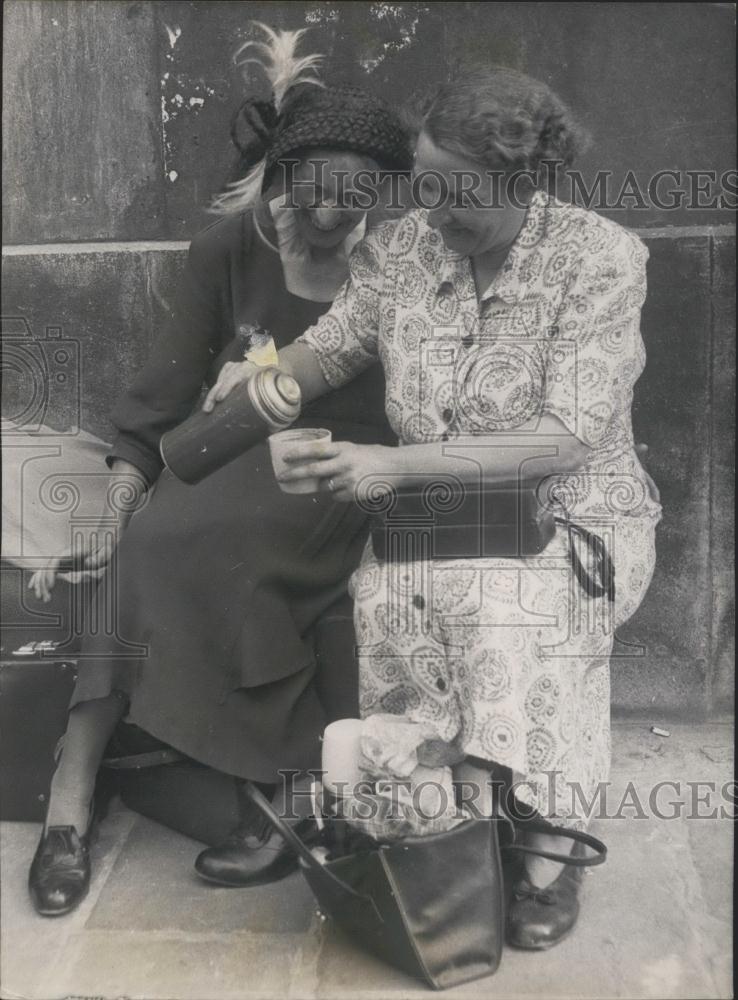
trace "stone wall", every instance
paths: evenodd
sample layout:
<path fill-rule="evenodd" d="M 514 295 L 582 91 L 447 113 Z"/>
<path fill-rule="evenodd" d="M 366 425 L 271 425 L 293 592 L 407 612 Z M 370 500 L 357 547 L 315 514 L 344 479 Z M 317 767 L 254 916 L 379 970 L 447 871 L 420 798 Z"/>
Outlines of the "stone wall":
<path fill-rule="evenodd" d="M 714 170 L 718 176 L 734 166 L 733 13 L 729 4 L 468 3 L 396 4 L 349 3 L 125 2 L 12 0 L 4 5 L 4 333 L 12 339 L 61 337 L 76 344 L 81 427 L 109 437 L 108 406 L 140 366 L 176 285 L 188 238 L 210 219 L 205 210 L 229 170 L 228 122 L 245 89 L 231 54 L 249 36 L 249 17 L 284 27 L 312 26 L 311 41 L 338 75 L 375 89 L 396 103 L 419 99 L 459 59 L 502 62 L 550 82 L 577 111 L 595 140 L 580 167 L 590 182 L 599 169 L 611 169 L 616 196 L 630 169 L 643 187 L 657 170 Z M 732 697 L 732 525 L 735 241 L 731 208 L 638 209 L 631 198 L 604 212 L 640 232 L 650 248 L 649 293 L 642 321 L 649 364 L 637 388 L 635 435 L 650 446 L 649 468 L 661 488 L 666 515 L 659 531 L 657 573 L 644 605 L 624 630 L 614 663 L 614 705 L 624 711 L 656 711 L 698 715 L 728 710 Z M 50 421 L 64 426 L 75 406 L 67 390 L 51 392 Z M 16 414 L 24 386 L 10 382 L 7 399 Z"/>

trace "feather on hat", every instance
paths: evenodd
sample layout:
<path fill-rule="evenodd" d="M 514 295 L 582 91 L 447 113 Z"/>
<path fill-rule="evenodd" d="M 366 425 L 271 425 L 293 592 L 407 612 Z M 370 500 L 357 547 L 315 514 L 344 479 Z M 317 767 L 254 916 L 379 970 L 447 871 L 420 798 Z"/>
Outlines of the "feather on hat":
<path fill-rule="evenodd" d="M 295 31 L 276 31 L 259 22 L 253 22 L 265 35 L 265 41 L 247 41 L 233 58 L 241 66 L 256 64 L 262 68 L 272 88 L 272 101 L 249 99 L 239 108 L 231 130 L 234 144 L 241 150 L 243 177 L 229 185 L 213 202 L 211 210 L 218 214 L 232 214 L 252 208 L 265 193 L 289 183 L 285 175 L 278 184 L 277 167 L 280 162 L 310 148 L 344 150 L 369 157 L 383 170 L 409 172 L 412 164 L 409 133 L 396 111 L 377 97 L 353 86 L 327 87 L 316 75 L 324 56 L 316 54 L 297 56 L 297 49 L 306 29 Z"/>
<path fill-rule="evenodd" d="M 234 56 L 234 62 L 241 66 L 256 64 L 262 68 L 271 86 L 274 114 L 259 116 L 262 121 L 266 117 L 276 122 L 285 104 L 289 91 L 299 85 L 310 84 L 322 87 L 323 83 L 315 75 L 324 57 L 321 53 L 297 57 L 297 50 L 301 40 L 308 29 L 301 29 L 294 31 L 276 31 L 264 23 L 251 22 L 266 35 L 266 41 L 250 40 L 240 47 Z M 262 155 L 243 178 L 228 185 L 226 190 L 214 199 L 211 210 L 220 214 L 228 214 L 249 207 L 257 201 L 261 192 L 266 166 L 266 145 L 263 133 L 260 137 L 264 147 Z M 250 120 L 262 102 L 247 100 L 238 111 L 243 114 Z M 231 134 L 235 137 L 236 122 L 234 118 Z M 255 48 L 261 55 L 247 55 Z"/>

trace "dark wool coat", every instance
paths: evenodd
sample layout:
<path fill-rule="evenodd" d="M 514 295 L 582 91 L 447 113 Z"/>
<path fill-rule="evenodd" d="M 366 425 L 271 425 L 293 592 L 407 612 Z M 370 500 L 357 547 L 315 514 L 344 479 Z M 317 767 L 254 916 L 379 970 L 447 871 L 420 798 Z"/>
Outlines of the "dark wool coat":
<path fill-rule="evenodd" d="M 193 240 L 171 319 L 141 373 L 112 411 L 119 433 L 108 460 L 118 457 L 137 465 L 152 486 L 149 503 L 130 520 L 105 579 L 117 607 L 117 637 L 87 637 L 73 704 L 122 688 L 131 698 L 128 720 L 194 758 L 229 773 L 259 781 L 275 781 L 277 769 L 319 766 L 319 733 L 327 718 L 357 714 L 353 630 L 346 584 L 361 555 L 367 532 L 366 516 L 353 505 L 335 503 L 329 495 L 288 495 L 275 482 L 266 442 L 195 486 L 182 484 L 163 468 L 159 452 L 160 435 L 186 418 L 200 402 L 203 383 L 212 383 L 222 363 L 238 357 L 238 326 L 257 323 L 271 332 L 278 347 L 288 345 L 330 306 L 298 298 L 286 290 L 279 255 L 261 241 L 249 213 L 216 222 Z M 335 439 L 390 443 L 384 415 L 384 379 L 378 364 L 351 384 L 307 406 L 297 425 L 329 427 Z M 136 646 L 145 648 L 145 656 L 124 657 Z"/>

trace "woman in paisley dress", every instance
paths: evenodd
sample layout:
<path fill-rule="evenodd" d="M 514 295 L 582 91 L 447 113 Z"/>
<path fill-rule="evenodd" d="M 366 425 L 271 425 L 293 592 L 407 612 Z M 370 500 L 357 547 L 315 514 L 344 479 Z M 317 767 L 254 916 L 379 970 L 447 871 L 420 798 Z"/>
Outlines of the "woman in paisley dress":
<path fill-rule="evenodd" d="M 295 464 L 288 478 L 319 476 L 337 501 L 351 501 L 375 480 L 399 487 L 451 474 L 470 486 L 516 479 L 525 465 L 525 479 L 538 481 L 538 498 L 560 516 L 601 536 L 615 569 L 615 600 L 587 595 L 572 569 L 570 532 L 559 529 L 539 556 L 378 562 L 369 542 L 352 580 L 363 717 L 383 711 L 432 725 L 453 759 L 465 758 L 455 774 L 480 777 L 500 765 L 512 771 L 517 799 L 559 827 L 585 828 L 597 786 L 607 781 L 610 758 L 609 660 L 615 630 L 635 611 L 647 591 L 655 563 L 654 535 L 662 511 L 636 455 L 631 424 L 632 390 L 646 363 L 639 316 L 646 292 L 646 248 L 636 236 L 609 219 L 557 199 L 532 182 L 544 160 L 572 163 L 580 133 L 569 111 L 547 87 L 511 70 L 479 70 L 441 87 L 424 118 L 415 153 L 415 190 L 426 205 L 380 227 L 353 250 L 349 278 L 328 312 L 280 356 L 280 365 L 298 378 L 307 399 L 348 383 L 379 357 L 386 376 L 386 412 L 401 446 L 335 444 L 329 454 Z M 578 913 L 576 870 L 530 856 L 509 910 L 508 941 L 522 948 L 548 948 L 572 929 Z M 533 846 L 561 852 L 565 840 L 552 834 L 528 834 Z M 230 385 L 251 376 L 246 364 L 230 375 Z M 470 176 L 479 182 L 469 196 Z"/>

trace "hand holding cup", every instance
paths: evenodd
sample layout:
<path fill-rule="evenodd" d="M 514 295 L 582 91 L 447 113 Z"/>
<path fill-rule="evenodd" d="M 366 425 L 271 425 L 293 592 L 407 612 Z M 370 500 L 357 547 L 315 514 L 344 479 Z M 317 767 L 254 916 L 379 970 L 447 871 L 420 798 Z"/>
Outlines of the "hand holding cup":
<path fill-rule="evenodd" d="M 336 450 L 333 444 L 330 430 L 318 428 L 292 428 L 271 435 L 268 439 L 274 472 L 282 492 L 294 494 L 304 494 L 321 492 L 321 477 L 315 474 L 314 466 L 321 461 L 335 457 Z"/>

